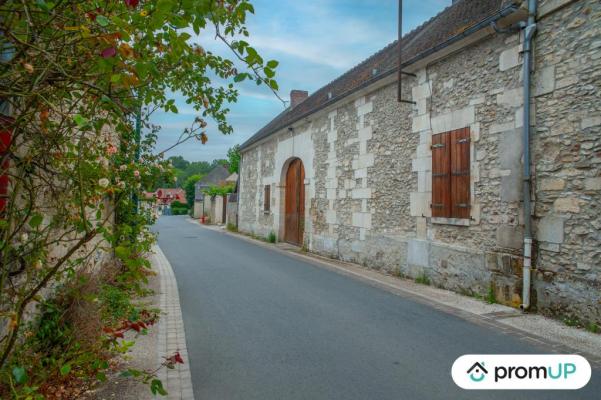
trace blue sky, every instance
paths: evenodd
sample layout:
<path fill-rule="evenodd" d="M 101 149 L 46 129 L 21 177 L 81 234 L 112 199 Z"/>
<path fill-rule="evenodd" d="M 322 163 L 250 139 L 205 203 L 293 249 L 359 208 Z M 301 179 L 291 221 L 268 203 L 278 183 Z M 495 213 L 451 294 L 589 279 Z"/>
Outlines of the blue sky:
<path fill-rule="evenodd" d="M 266 60 L 275 59 L 280 62 L 276 77 L 280 87 L 280 96 L 287 100 L 291 89 L 307 90 L 312 93 L 397 38 L 397 15 L 398 0 L 254 0 L 255 14 L 248 19 L 250 42 Z M 196 141 L 189 141 L 168 152 L 165 156 L 180 155 L 191 161 L 210 161 L 216 158 L 224 158 L 229 147 L 243 142 L 283 110 L 283 105 L 266 87 L 244 82 L 239 88 L 240 95 L 237 103 L 230 105 L 229 120 L 235 131 L 230 135 L 222 135 L 211 123 L 207 129 L 209 141 L 204 145 Z M 176 95 L 179 114 L 156 112 L 152 117 L 152 123 L 162 126 L 156 148 L 159 152 L 174 143 L 184 128 L 190 126 L 195 116 L 194 110 Z M 404 31 L 407 32 L 433 16 L 450 4 L 452 0 L 404 0 Z M 229 57 L 227 49 L 210 39 L 207 32 L 206 39 L 198 39 L 206 49 Z"/>

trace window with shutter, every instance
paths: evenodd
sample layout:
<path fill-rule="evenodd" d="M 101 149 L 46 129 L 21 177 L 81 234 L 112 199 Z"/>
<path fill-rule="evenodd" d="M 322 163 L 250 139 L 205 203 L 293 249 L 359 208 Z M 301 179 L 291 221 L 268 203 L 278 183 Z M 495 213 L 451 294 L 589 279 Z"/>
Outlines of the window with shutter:
<path fill-rule="evenodd" d="M 265 212 L 269 212 L 270 210 L 270 192 L 271 186 L 269 185 L 265 185 L 264 188 L 264 210 Z"/>
<path fill-rule="evenodd" d="M 465 219 L 470 218 L 470 134 L 469 127 L 439 134 L 432 135 L 432 217 L 458 218 Z"/>

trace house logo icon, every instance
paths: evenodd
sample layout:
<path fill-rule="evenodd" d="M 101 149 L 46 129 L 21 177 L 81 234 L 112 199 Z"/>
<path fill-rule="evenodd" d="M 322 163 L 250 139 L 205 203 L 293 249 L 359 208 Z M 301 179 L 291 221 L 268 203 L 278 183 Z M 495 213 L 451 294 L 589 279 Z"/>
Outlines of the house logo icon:
<path fill-rule="evenodd" d="M 467 372 L 469 375 L 471 380 L 475 382 L 481 382 L 485 378 L 488 373 L 484 366 L 484 362 L 480 363 L 481 362 L 475 362 L 470 368 Z"/>

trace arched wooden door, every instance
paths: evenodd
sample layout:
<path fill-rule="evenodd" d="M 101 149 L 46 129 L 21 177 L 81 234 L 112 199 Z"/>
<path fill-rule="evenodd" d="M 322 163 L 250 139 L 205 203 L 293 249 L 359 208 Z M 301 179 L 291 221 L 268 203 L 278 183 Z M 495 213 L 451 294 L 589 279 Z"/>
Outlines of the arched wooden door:
<path fill-rule="evenodd" d="M 285 200 L 285 227 L 284 240 L 289 243 L 300 246 L 302 245 L 304 229 L 304 211 L 305 193 L 304 182 L 305 174 L 303 165 L 301 159 L 294 159 L 289 166 L 286 175 Z"/>

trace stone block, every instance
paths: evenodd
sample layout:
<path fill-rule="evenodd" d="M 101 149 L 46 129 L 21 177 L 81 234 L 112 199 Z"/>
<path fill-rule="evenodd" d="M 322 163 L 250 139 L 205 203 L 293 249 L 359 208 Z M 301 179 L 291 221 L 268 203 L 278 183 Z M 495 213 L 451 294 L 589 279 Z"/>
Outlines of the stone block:
<path fill-rule="evenodd" d="M 408 240 L 408 248 L 407 263 L 414 266 L 429 267 L 429 261 L 430 245 L 428 241 L 420 240 Z"/>
<path fill-rule="evenodd" d="M 431 114 L 428 113 L 421 115 L 412 118 L 412 132 L 415 133 L 425 130 L 429 130 L 431 128 L 430 121 L 430 115 Z"/>
<path fill-rule="evenodd" d="M 416 230 L 417 238 L 420 239 L 426 239 L 427 235 L 427 222 L 426 218 L 422 217 L 418 217 L 417 219 L 416 217 Z"/>
<path fill-rule="evenodd" d="M 352 225 L 356 227 L 367 228 L 365 229 L 370 229 L 372 225 L 371 214 L 369 213 L 359 212 L 355 212 L 353 213 L 352 214 Z"/>
<path fill-rule="evenodd" d="M 601 177 L 597 177 L 593 178 L 586 178 L 584 184 L 585 182 L 585 189 L 588 190 L 594 190 L 596 191 L 601 190 Z"/>
<path fill-rule="evenodd" d="M 514 130 L 508 131 L 502 134 L 499 141 L 499 162 L 501 169 L 519 169 L 521 165 L 521 161 L 523 150 L 523 146 L 521 138 L 521 132 L 515 128 Z"/>
<path fill-rule="evenodd" d="M 414 101 L 421 99 L 426 98 L 431 96 L 430 82 L 427 81 L 423 83 L 416 86 L 412 88 L 412 97 Z"/>
<path fill-rule="evenodd" d="M 473 98 L 469 101 L 469 105 L 476 105 L 483 104 L 485 101 L 485 96 L 483 95 L 475 98 Z"/>
<path fill-rule="evenodd" d="M 439 115 L 431 119 L 431 124 L 432 134 L 435 134 L 468 127 L 475 122 L 475 115 L 474 106 L 468 106 L 468 107 L 448 113 Z"/>
<path fill-rule="evenodd" d="M 497 104 L 512 107 L 518 107 L 523 105 L 523 89 L 519 87 L 518 88 L 508 89 L 505 90 L 501 93 L 497 94 L 496 98 Z"/>
<path fill-rule="evenodd" d="M 560 217 L 550 215 L 544 217 L 540 219 L 537 225 L 537 241 L 543 242 L 559 244 L 563 243 L 564 239 L 564 219 Z"/>
<path fill-rule="evenodd" d="M 331 224 L 335 224 L 337 221 L 336 215 L 336 211 L 334 210 L 326 210 L 326 223 Z"/>
<path fill-rule="evenodd" d="M 491 124 L 489 128 L 489 133 L 493 134 L 503 132 L 510 131 L 514 130 L 515 126 L 515 124 L 512 120 L 512 122 L 493 124 Z"/>
<path fill-rule="evenodd" d="M 578 83 L 578 76 L 570 76 L 568 77 L 567 77 L 557 81 L 555 89 L 560 89 L 571 86 L 577 83 Z"/>
<path fill-rule="evenodd" d="M 539 244 L 539 248 L 542 250 L 543 250 L 556 253 L 560 251 L 560 245 L 555 243 L 544 242 L 540 242 Z"/>
<path fill-rule="evenodd" d="M 364 115 L 373 111 L 373 104 L 370 100 L 370 102 L 366 102 L 366 103 L 357 107 L 357 114 L 360 115 Z"/>
<path fill-rule="evenodd" d="M 521 172 L 518 168 L 510 171 L 508 175 L 501 176 L 501 200 L 507 202 L 516 202 L 521 200 L 522 196 L 522 179 Z"/>
<path fill-rule="evenodd" d="M 431 171 L 432 161 L 431 157 L 421 157 L 412 160 L 412 171 L 414 172 L 427 171 Z"/>
<path fill-rule="evenodd" d="M 547 66 L 537 70 L 534 77 L 534 96 L 539 96 L 547 94 L 552 92 L 555 88 L 555 66 Z"/>
<path fill-rule="evenodd" d="M 419 171 L 418 174 L 417 178 L 418 182 L 418 192 L 428 192 L 432 190 L 432 176 L 431 172 L 427 171 Z"/>
<path fill-rule="evenodd" d="M 354 176 L 356 179 L 367 178 L 367 168 L 361 168 L 363 169 L 358 169 L 354 171 Z"/>
<path fill-rule="evenodd" d="M 501 52 L 499 56 L 499 67 L 500 71 L 505 71 L 515 67 L 521 64 L 520 57 L 521 45 L 517 45 Z"/>
<path fill-rule="evenodd" d="M 351 197 L 354 199 L 367 199 L 372 197 L 372 190 L 369 188 L 354 188 L 356 189 L 352 189 Z"/>
<path fill-rule="evenodd" d="M 556 178 L 545 178 L 540 180 L 540 189 L 544 191 L 556 191 L 563 190 L 565 187 L 566 183 L 564 179 Z"/>
<path fill-rule="evenodd" d="M 431 201 L 431 192 L 410 192 L 410 215 L 420 217 L 431 217 L 431 211 L 430 207 Z"/>
<path fill-rule="evenodd" d="M 556 199 L 554 203 L 554 207 L 555 211 L 560 212 L 580 213 L 580 199 L 573 197 L 565 197 Z"/>
<path fill-rule="evenodd" d="M 518 249 L 522 247 L 523 243 L 523 228 L 519 226 L 502 225 L 502 226 L 497 227 L 496 235 L 497 247 L 507 248 Z"/>
<path fill-rule="evenodd" d="M 417 158 L 430 157 L 431 157 L 431 152 L 430 145 L 426 143 L 422 143 L 417 146 L 416 153 Z"/>
<path fill-rule="evenodd" d="M 372 138 L 372 127 L 370 126 L 366 126 L 368 127 L 360 128 L 358 131 L 358 136 L 359 140 L 368 140 Z"/>
<path fill-rule="evenodd" d="M 581 129 L 586 129 L 592 127 L 601 125 L 601 116 L 593 116 L 591 117 L 583 118 L 581 122 Z"/>

